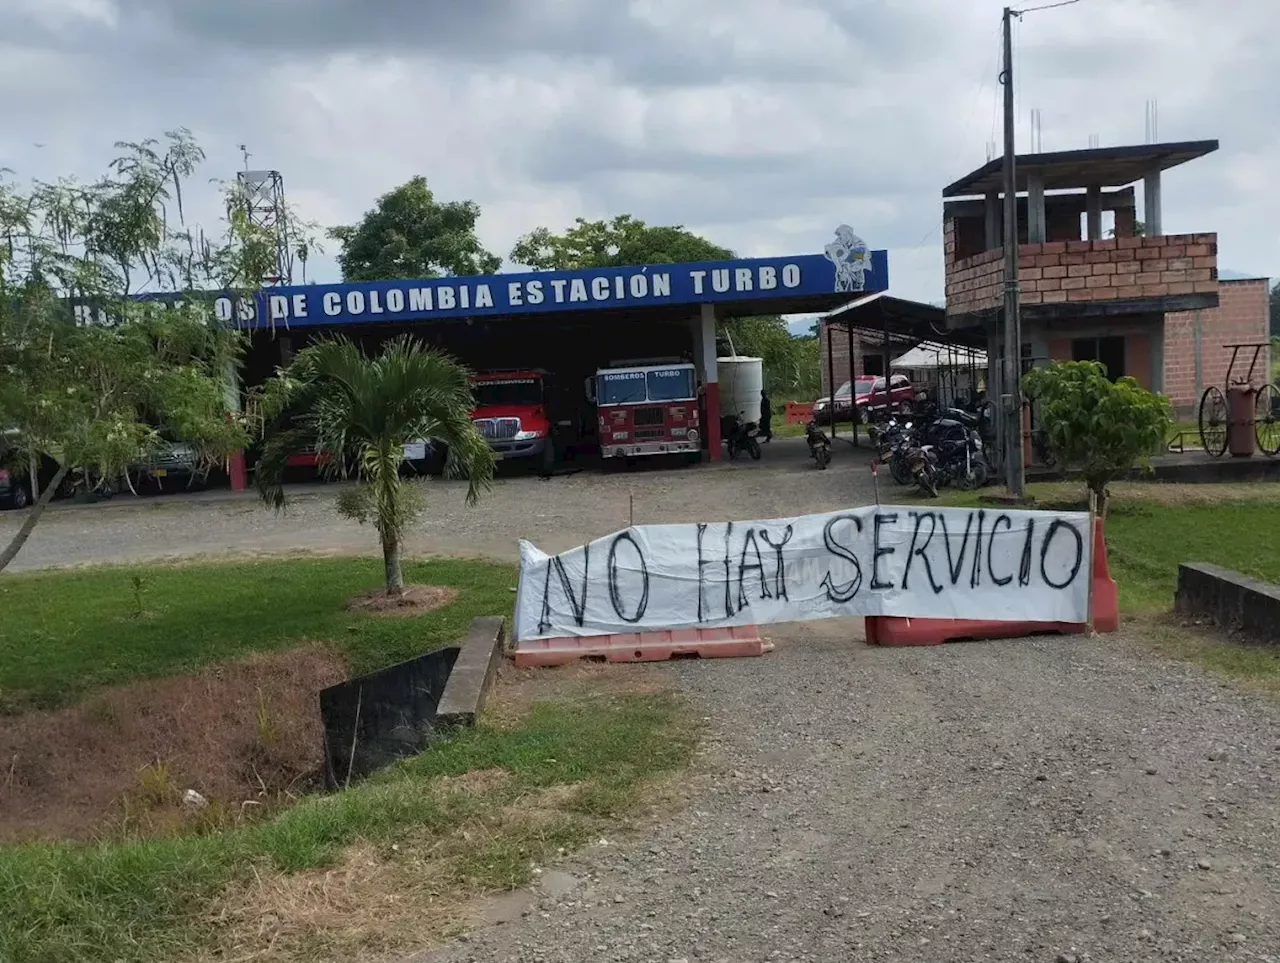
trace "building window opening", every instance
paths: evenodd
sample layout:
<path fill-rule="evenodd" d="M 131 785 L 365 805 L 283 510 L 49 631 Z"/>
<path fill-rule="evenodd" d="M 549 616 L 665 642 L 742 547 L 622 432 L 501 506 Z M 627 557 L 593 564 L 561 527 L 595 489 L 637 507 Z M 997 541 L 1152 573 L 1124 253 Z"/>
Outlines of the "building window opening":
<path fill-rule="evenodd" d="M 1081 338 L 1072 340 L 1072 360 L 1077 361 L 1095 361 L 1101 363 L 1105 369 L 1108 378 L 1114 381 L 1125 376 L 1125 337 L 1105 337 L 1103 338 Z"/>

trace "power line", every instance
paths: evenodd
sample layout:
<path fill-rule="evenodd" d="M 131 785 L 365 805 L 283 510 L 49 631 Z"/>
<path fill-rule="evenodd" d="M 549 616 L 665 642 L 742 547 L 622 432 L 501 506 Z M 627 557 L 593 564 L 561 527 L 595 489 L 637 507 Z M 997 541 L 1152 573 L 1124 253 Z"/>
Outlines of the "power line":
<path fill-rule="evenodd" d="M 965 128 L 966 136 L 973 123 L 976 112 L 983 95 L 991 84 L 989 78 L 999 63 L 1000 56 L 999 39 L 999 31 L 997 31 L 996 42 L 996 51 L 989 69 L 984 68 L 977 92 L 973 101 L 966 119 Z M 937 233 L 945 222 L 945 213 L 937 224 L 911 249 L 911 253 L 917 251 Z M 952 166 L 956 165 L 967 146 L 961 137 L 960 146 L 951 162 Z M 992 136 L 994 139 L 994 127 L 995 121 L 993 116 Z"/>

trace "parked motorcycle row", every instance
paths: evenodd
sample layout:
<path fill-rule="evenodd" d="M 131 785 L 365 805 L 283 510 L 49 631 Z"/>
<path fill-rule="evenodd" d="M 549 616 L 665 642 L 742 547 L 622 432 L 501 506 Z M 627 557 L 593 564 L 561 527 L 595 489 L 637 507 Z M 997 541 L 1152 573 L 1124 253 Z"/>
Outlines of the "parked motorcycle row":
<path fill-rule="evenodd" d="M 977 489 L 988 483 L 997 473 L 994 461 L 994 429 L 988 411 L 974 412 L 959 408 L 942 408 L 932 406 L 909 419 L 892 417 L 870 427 L 879 462 L 889 466 L 894 481 L 902 485 L 915 485 L 923 494 L 938 498 L 940 486 L 952 486 L 965 490 Z"/>
<path fill-rule="evenodd" d="M 895 482 L 902 485 L 914 485 L 924 494 L 938 498 L 940 487 L 951 486 L 964 490 L 974 490 L 985 485 L 997 475 L 997 467 L 994 460 L 994 428 L 988 407 L 978 411 L 929 404 L 910 414 L 889 415 L 869 426 L 870 436 L 880 464 L 888 466 Z M 722 436 L 730 461 L 745 453 L 755 460 L 762 458 L 759 424 L 728 416 L 722 420 Z M 816 420 L 810 420 L 805 429 L 808 451 L 818 470 L 826 470 L 832 459 L 831 440 Z"/>

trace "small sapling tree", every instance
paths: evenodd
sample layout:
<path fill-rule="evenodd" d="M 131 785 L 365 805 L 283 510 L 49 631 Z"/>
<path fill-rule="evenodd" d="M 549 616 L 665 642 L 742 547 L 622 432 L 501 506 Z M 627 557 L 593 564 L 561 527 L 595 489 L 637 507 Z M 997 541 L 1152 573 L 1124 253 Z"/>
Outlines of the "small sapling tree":
<path fill-rule="evenodd" d="M 1065 467 L 1079 468 L 1090 491 L 1096 496 L 1099 514 L 1105 514 L 1108 482 L 1141 465 L 1149 465 L 1150 457 L 1163 449 L 1174 414 L 1168 398 L 1145 389 L 1131 376 L 1110 381 L 1103 366 L 1096 362 L 1055 362 L 1045 367 L 1033 369 L 1024 377 L 1024 389 L 1036 402 L 1049 447 Z"/>

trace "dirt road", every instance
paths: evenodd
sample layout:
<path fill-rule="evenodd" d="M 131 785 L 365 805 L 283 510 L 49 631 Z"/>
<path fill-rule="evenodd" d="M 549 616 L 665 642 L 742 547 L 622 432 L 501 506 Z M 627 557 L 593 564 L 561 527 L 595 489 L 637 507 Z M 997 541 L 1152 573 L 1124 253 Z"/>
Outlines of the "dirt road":
<path fill-rule="evenodd" d="M 1122 638 L 1029 640 L 898 651 L 865 648 L 857 624 L 830 622 L 778 628 L 779 650 L 762 659 L 678 664 L 661 668 L 707 718 L 709 746 L 688 807 L 638 840 L 593 847 L 566 866 L 547 869 L 541 894 L 522 911 L 519 895 L 504 904 L 511 920 L 420 960 L 541 963 L 945 961 L 1250 961 L 1280 963 L 1280 722 L 1275 707 L 1186 667 L 1155 659 Z M 779 449 L 758 467 L 502 481 L 478 508 L 467 509 L 459 485 L 431 484 L 429 513 L 409 546 L 413 551 L 512 558 L 519 536 L 555 552 L 636 521 L 664 522 L 789 515 L 868 503 L 872 498 L 866 457 L 844 452 L 830 471 L 820 473 Z M 291 512 L 277 517 L 248 498 L 211 497 L 53 511 L 18 560 L 18 568 L 225 552 L 311 550 L 371 552 L 374 536 L 334 514 L 332 489 L 300 494 Z M 0 541 L 21 522 L 11 513 L 0 517 Z"/>
<path fill-rule="evenodd" d="M 519 538 L 532 538 L 542 549 L 557 552 L 636 523 L 707 521 L 788 516 L 864 504 L 872 500 L 869 452 L 841 446 L 829 470 L 815 471 L 801 439 L 780 439 L 766 447 L 763 461 L 627 473 L 580 472 L 544 480 L 517 474 L 500 479 L 476 507 L 465 506 L 465 486 L 457 482 L 425 481 L 429 509 L 408 539 L 408 551 L 415 553 L 517 560 Z M 261 505 L 252 493 L 215 492 L 144 499 L 121 498 L 91 506 L 56 505 L 48 511 L 9 570 L 20 571 L 59 565 L 148 560 L 232 553 L 275 553 L 298 550 L 377 554 L 375 533 L 339 517 L 334 509 L 335 486 L 312 485 L 295 489 L 290 509 L 279 515 Z M 23 513 L 0 511 L 0 546 L 21 526 Z"/>
<path fill-rule="evenodd" d="M 548 876 L 550 893 L 510 923 L 482 930 L 452 949 L 415 958 L 432 963 L 608 963 L 612 961 L 767 961 L 949 963 L 960 961 L 1143 961 L 1280 960 L 1280 728 L 1274 709 L 1186 667 L 1155 660 L 1121 639 L 1009 641 L 912 650 L 872 649 L 851 642 L 854 626 L 815 623 L 764 659 L 680 664 L 670 668 L 708 718 L 714 740 L 706 764 L 712 773 L 685 812 L 635 843 L 597 847 Z"/>

